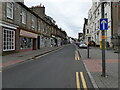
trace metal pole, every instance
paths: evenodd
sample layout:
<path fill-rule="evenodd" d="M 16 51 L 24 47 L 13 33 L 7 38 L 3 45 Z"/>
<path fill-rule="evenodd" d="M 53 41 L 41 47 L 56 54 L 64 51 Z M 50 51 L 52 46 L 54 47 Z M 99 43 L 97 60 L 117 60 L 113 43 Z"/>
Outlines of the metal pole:
<path fill-rule="evenodd" d="M 87 55 L 89 59 L 89 45 L 88 43 L 87 52 L 88 50 L 88 55 Z"/>
<path fill-rule="evenodd" d="M 106 75 L 106 68 L 105 55 L 105 30 L 102 30 L 102 76 L 105 77 Z M 101 18 L 104 18 L 104 3 L 106 2 L 102 2 L 101 5 Z"/>

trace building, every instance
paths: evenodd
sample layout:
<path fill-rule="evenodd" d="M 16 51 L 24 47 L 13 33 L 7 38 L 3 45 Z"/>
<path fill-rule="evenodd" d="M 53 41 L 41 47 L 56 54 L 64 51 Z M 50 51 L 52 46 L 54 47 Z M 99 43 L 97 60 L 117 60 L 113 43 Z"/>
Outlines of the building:
<path fill-rule="evenodd" d="M 5 54 L 6 54 L 23 51 L 36 50 L 45 47 L 51 47 L 52 43 L 52 34 L 56 35 L 55 36 L 55 41 L 57 44 L 62 41 L 63 35 L 65 36 L 66 39 L 66 34 L 62 32 L 58 27 L 59 26 L 55 25 L 55 21 L 46 15 L 44 15 L 45 9 L 45 7 L 39 6 L 37 6 L 37 9 L 42 8 L 42 11 L 38 12 L 32 11 L 31 9 L 24 5 L 24 2 L 0 2 L 0 38 L 1 36 L 0 45 L 0 53 Z M 58 39 L 59 36 L 59 41 Z M 39 11 L 38 9 L 37 11 Z"/>
<path fill-rule="evenodd" d="M 101 6 L 100 2 L 94 2 L 93 1 L 92 6 L 89 11 L 88 14 L 88 24 L 87 28 L 85 32 L 86 32 L 85 35 L 85 41 L 88 42 L 86 41 L 91 40 L 95 42 L 98 47 L 100 45 L 101 37 L 101 33 L 99 25 L 100 25 L 101 13 Z M 112 22 L 111 17 L 111 12 L 112 14 L 111 10 L 111 6 L 112 8 L 111 2 L 107 2 L 106 4 L 105 2 L 104 9 L 105 12 L 104 13 L 104 18 L 108 18 L 108 30 L 105 31 L 106 38 L 106 42 L 108 42 L 110 46 L 111 44 L 112 46 L 111 42 L 112 43 L 111 39 L 112 33 L 112 29 L 111 24 L 112 24 L 111 20 Z"/>
<path fill-rule="evenodd" d="M 88 19 L 84 18 L 84 22 L 83 29 L 83 39 L 86 43 L 88 40 Z"/>
<path fill-rule="evenodd" d="M 116 49 L 119 45 L 120 42 L 117 41 L 120 40 L 120 2 L 112 2 L 112 39 L 111 37 L 114 49 Z"/>
<path fill-rule="evenodd" d="M 78 41 L 82 41 L 83 39 L 83 33 L 78 33 Z"/>

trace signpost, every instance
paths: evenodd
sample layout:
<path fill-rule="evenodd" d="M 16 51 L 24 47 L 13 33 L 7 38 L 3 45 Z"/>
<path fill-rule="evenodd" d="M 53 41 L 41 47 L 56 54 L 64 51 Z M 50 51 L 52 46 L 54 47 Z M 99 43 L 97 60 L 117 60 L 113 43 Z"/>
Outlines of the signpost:
<path fill-rule="evenodd" d="M 100 19 L 100 29 L 102 32 L 102 76 L 105 77 L 106 75 L 106 68 L 105 55 L 105 30 L 108 30 L 108 19 L 106 18 L 104 18 L 104 3 L 106 2 L 102 2 L 101 5 L 101 18 L 103 19 Z"/>

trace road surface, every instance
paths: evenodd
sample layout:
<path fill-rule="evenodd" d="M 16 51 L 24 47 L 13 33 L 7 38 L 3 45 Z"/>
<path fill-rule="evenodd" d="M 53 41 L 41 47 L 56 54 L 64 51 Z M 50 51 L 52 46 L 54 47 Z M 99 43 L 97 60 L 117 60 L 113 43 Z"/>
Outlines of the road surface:
<path fill-rule="evenodd" d="M 35 59 L 22 63 L 9 68 L 7 68 L 2 72 L 3 78 L 3 88 L 75 88 L 79 90 L 81 90 L 78 88 L 87 88 L 86 90 L 93 87 L 86 71 L 83 63 L 78 53 L 77 53 L 75 45 L 68 45 L 58 50 L 48 54 L 41 57 L 38 57 Z"/>

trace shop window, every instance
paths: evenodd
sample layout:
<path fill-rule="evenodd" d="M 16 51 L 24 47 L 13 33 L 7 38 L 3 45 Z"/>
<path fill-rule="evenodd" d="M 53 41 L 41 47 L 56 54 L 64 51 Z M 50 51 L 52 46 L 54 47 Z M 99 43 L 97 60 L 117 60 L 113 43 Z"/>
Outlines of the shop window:
<path fill-rule="evenodd" d="M 21 46 L 20 44 L 21 49 L 31 49 L 32 47 L 32 39 L 30 38 L 24 37 L 20 37 Z"/>
<path fill-rule="evenodd" d="M 8 18 L 13 19 L 13 3 L 11 2 L 7 2 L 7 16 Z"/>
<path fill-rule="evenodd" d="M 7 29 L 4 29 L 3 32 L 3 51 L 8 51 L 15 50 L 15 31 Z"/>

